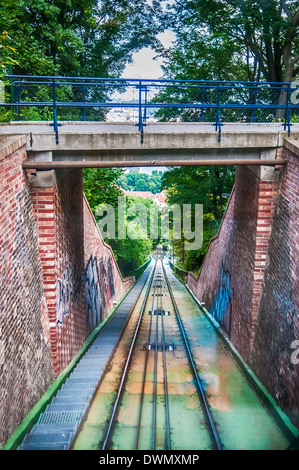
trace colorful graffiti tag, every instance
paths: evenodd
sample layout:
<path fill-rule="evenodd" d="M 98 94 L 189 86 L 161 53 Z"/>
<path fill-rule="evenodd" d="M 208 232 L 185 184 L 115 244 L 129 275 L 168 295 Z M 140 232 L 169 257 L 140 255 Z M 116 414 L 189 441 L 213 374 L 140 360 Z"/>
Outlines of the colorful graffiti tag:
<path fill-rule="evenodd" d="M 86 325 L 90 328 L 92 328 L 99 324 L 103 319 L 106 308 L 110 299 L 114 297 L 115 293 L 115 283 L 113 271 L 113 263 L 111 257 L 106 260 L 102 258 L 99 263 L 96 256 L 91 255 L 89 259 L 83 274 L 81 274 L 76 262 L 74 269 L 71 267 L 66 267 L 61 278 L 57 280 L 56 287 L 56 321 L 57 325 L 63 323 L 64 317 L 72 312 L 75 314 L 78 305 L 81 299 L 82 289 L 84 290 L 85 314 Z"/>
<path fill-rule="evenodd" d="M 96 326 L 102 319 L 102 314 L 103 306 L 102 301 L 101 288 L 98 265 L 97 258 L 94 258 L 91 256 L 86 267 L 85 274 L 85 294 L 86 316 L 86 325 Z"/>
<path fill-rule="evenodd" d="M 215 298 L 211 307 L 210 312 L 217 322 L 222 325 L 223 328 L 228 334 L 230 330 L 230 324 L 231 302 L 231 279 L 229 271 L 224 268 L 222 263 L 221 272 L 219 290 Z"/>
<path fill-rule="evenodd" d="M 64 317 L 70 313 L 70 305 L 73 292 L 72 283 L 72 268 L 66 267 L 63 274 L 62 278 L 57 280 L 56 289 L 56 320 L 57 324 L 62 324 Z"/>

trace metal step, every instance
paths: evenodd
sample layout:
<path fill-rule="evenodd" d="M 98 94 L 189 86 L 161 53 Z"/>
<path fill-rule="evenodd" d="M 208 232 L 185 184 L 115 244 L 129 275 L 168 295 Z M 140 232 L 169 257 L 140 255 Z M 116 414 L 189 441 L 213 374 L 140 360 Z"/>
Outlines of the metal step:
<path fill-rule="evenodd" d="M 60 444 L 58 445 L 68 444 L 71 440 L 73 436 L 73 433 L 66 431 L 65 432 L 61 431 L 61 432 L 39 433 L 36 432 L 28 434 L 25 438 L 23 442 L 23 444 L 36 444 L 40 445 L 49 444 Z"/>
<path fill-rule="evenodd" d="M 83 412 L 77 412 L 79 411 L 71 412 L 66 411 L 64 412 L 46 412 L 42 413 L 38 422 L 40 424 L 50 424 L 75 423 L 79 423 L 83 415 Z"/>
<path fill-rule="evenodd" d="M 20 446 L 19 446 L 17 450 L 22 450 L 20 451 L 27 450 L 67 450 L 68 448 L 68 444 L 60 444 L 56 443 L 58 444 L 47 444 L 43 445 L 33 444 L 23 444 Z"/>

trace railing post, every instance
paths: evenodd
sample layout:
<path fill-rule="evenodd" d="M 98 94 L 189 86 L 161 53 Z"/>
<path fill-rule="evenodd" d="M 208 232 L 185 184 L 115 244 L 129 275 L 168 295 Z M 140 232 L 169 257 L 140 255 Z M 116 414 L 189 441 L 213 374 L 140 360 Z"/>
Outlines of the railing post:
<path fill-rule="evenodd" d="M 219 101 L 220 103 L 220 86 L 218 82 L 217 89 L 217 104 L 216 113 L 217 113 L 215 127 L 216 132 L 218 129 L 218 142 L 222 141 L 221 140 L 221 125 L 222 127 L 220 116 Z"/>
<path fill-rule="evenodd" d="M 258 87 L 255 87 L 254 90 L 253 94 L 254 98 L 254 106 L 256 106 L 258 90 Z M 256 123 L 256 107 L 254 107 L 252 115 L 252 122 Z"/>
<path fill-rule="evenodd" d="M 203 88 L 202 95 L 202 101 L 201 105 L 202 103 L 200 118 L 200 122 L 203 122 L 204 120 L 204 107 L 203 107 L 205 100 L 205 94 L 206 90 L 207 89 Z"/>
<path fill-rule="evenodd" d="M 54 77 L 53 80 L 52 84 L 53 90 L 53 109 L 54 125 L 54 129 L 56 136 L 56 144 L 60 143 L 59 142 L 58 127 L 57 116 L 56 97 L 56 82 Z"/>
<path fill-rule="evenodd" d="M 147 96 L 148 90 L 146 85 L 143 86 L 144 94 L 144 108 L 143 119 L 144 123 L 146 123 L 147 117 L 147 106 L 146 108 L 147 102 Z"/>
<path fill-rule="evenodd" d="M 85 106 L 86 100 L 86 88 L 84 84 L 83 87 L 83 102 Z M 86 121 L 87 116 L 86 115 L 86 108 L 87 107 L 83 106 L 83 121 Z"/>
<path fill-rule="evenodd" d="M 290 84 L 288 84 L 287 87 L 286 96 L 285 111 L 284 130 L 288 129 L 288 136 L 290 136 L 291 129 L 290 116 L 289 102 L 290 90 Z"/>
<path fill-rule="evenodd" d="M 10 86 L 11 98 L 11 102 L 14 103 L 15 101 L 15 88 L 14 83 L 12 77 L 10 77 Z M 12 112 L 14 115 L 15 111 L 15 109 L 13 106 L 12 108 Z M 11 68 L 11 64 L 10 67 L 10 75 L 12 75 Z"/>
<path fill-rule="evenodd" d="M 139 84 L 139 130 L 141 134 L 141 143 L 143 143 L 143 124 L 142 107 L 142 83 L 140 79 Z"/>

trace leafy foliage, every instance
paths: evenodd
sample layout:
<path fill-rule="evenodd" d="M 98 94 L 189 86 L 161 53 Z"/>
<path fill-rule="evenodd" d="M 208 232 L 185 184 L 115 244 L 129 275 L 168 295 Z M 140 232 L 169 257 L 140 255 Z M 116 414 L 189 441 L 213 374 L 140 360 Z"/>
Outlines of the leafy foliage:
<path fill-rule="evenodd" d="M 253 2 L 249 0 L 181 0 L 170 7 L 168 14 L 168 26 L 176 31 L 177 39 L 173 47 L 164 52 L 168 63 L 165 69 L 167 75 L 186 78 L 234 80 L 247 80 L 254 81 L 263 78 L 267 81 L 272 82 L 291 81 L 299 72 L 299 39 L 298 35 L 299 21 L 299 8 L 297 0 L 257 0 Z"/>
<path fill-rule="evenodd" d="M 19 0 L 0 0 L 0 9 L 1 13 L 0 32 L 6 31 L 9 36 L 9 46 L 14 48 L 17 62 L 13 70 L 17 74 L 54 74 L 82 76 L 88 73 L 94 76 L 105 76 L 118 75 L 131 58 L 132 52 L 155 41 L 155 36 L 157 29 L 154 19 L 153 9 L 143 0 L 137 3 L 131 0 Z"/>
<path fill-rule="evenodd" d="M 143 191 L 149 191 L 155 194 L 161 192 L 161 180 L 163 172 L 156 170 L 154 170 L 151 175 L 144 173 L 140 173 L 136 171 L 131 171 L 127 173 L 123 173 L 119 178 L 118 181 L 120 185 L 124 190 Z"/>
<path fill-rule="evenodd" d="M 130 213 L 130 208 L 135 204 L 143 204 L 149 214 L 149 207 L 154 203 L 150 200 L 146 200 L 141 198 L 126 198 L 127 213 L 126 222 L 126 228 L 127 236 L 123 239 L 118 232 L 118 207 L 119 197 L 124 197 L 123 192 L 118 184 L 118 180 L 123 173 L 122 169 L 84 169 L 84 191 L 87 199 L 96 218 L 99 222 L 100 218 L 97 214 L 97 208 L 102 204 L 108 204 L 113 207 L 115 214 L 115 237 L 111 238 L 107 237 L 106 241 L 112 248 L 120 269 L 124 276 L 133 275 L 138 267 L 146 262 L 154 246 L 159 241 L 152 241 L 149 236 L 150 230 L 150 220 L 148 216 L 147 222 L 148 226 L 140 228 L 136 221 L 136 216 Z"/>
<path fill-rule="evenodd" d="M 230 193 L 234 182 L 234 168 L 214 166 L 212 167 L 177 167 L 170 169 L 164 173 L 162 180 L 162 186 L 167 192 L 168 205 L 177 204 L 182 207 L 185 204 L 191 204 L 193 215 L 194 213 L 195 204 L 203 204 L 203 242 L 202 247 L 198 250 L 185 250 L 183 234 L 180 240 L 174 240 L 173 245 L 174 254 L 178 259 L 178 263 L 184 269 L 197 271 L 199 268 L 211 237 L 216 234 L 227 202 L 227 197 Z"/>

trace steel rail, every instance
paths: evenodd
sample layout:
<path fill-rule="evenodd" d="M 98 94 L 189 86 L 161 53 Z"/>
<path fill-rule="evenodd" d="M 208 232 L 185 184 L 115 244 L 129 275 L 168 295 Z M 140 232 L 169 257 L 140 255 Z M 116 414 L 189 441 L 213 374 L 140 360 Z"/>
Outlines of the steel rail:
<path fill-rule="evenodd" d="M 145 309 L 147 301 L 151 287 L 152 281 L 156 268 L 157 261 L 155 264 L 149 276 L 149 280 L 145 295 L 142 304 L 138 320 L 127 357 L 117 394 L 112 411 L 109 421 L 105 437 L 102 446 L 102 450 L 106 450 L 110 440 L 120 402 L 123 393 L 132 356 L 136 341 L 140 328 L 141 323 Z"/>
<path fill-rule="evenodd" d="M 163 355 L 164 377 L 164 387 L 165 401 L 166 423 L 166 436 L 167 450 L 171 450 L 171 442 L 170 419 L 170 412 L 169 407 L 168 388 L 167 371 L 166 350 L 166 346 L 165 331 L 163 315 L 163 305 L 162 296 L 160 300 L 161 315 L 162 337 L 162 351 Z M 159 260 L 161 261 L 161 265 L 163 265 L 163 260 Z"/>
<path fill-rule="evenodd" d="M 176 315 L 176 316 L 182 336 L 192 370 L 196 381 L 197 389 L 202 401 L 204 410 L 208 421 L 210 432 L 212 436 L 214 444 L 217 450 L 222 450 L 222 446 L 221 442 L 210 408 L 201 380 L 199 376 L 187 336 L 176 302 L 174 298 L 172 290 L 165 268 L 164 264 L 162 263 L 163 270 L 165 278 L 169 291 L 172 302 Z"/>
<path fill-rule="evenodd" d="M 159 280 L 158 283 L 158 287 L 157 284 L 157 278 L 154 279 L 155 283 L 155 287 L 157 287 L 158 294 L 157 298 L 156 321 L 155 339 L 154 360 L 154 381 L 153 404 L 153 415 L 152 438 L 152 444 L 153 450 L 156 450 L 156 428 L 157 422 L 156 417 L 157 419 L 157 385 L 158 351 L 158 329 L 159 325 L 158 322 L 159 314 L 158 316 L 159 305 L 158 307 L 159 301 Z M 152 316 L 155 312 L 155 307 L 152 311 Z"/>
<path fill-rule="evenodd" d="M 72 168 L 74 169 L 91 168 L 104 168 L 127 167 L 167 166 L 226 166 L 249 165 L 278 166 L 286 165 L 288 160 L 278 159 L 235 159 L 218 160 L 214 159 L 212 160 L 135 160 L 137 161 L 132 160 L 128 161 L 124 160 L 120 161 L 87 161 L 89 160 L 81 161 L 32 161 L 23 163 L 22 168 L 25 170 L 44 170 Z"/>
<path fill-rule="evenodd" d="M 151 337 L 152 321 L 154 309 L 155 297 L 156 288 L 154 284 L 154 289 L 152 302 L 152 306 L 150 318 L 150 323 L 148 333 L 148 339 L 146 347 L 144 363 L 143 376 L 141 393 L 139 403 L 139 407 L 137 425 L 137 429 L 135 441 L 135 450 L 138 450 L 138 446 L 139 442 L 141 426 L 141 421 L 143 408 L 143 404 L 145 391 L 146 376 L 147 368 L 149 353 L 149 348 Z M 151 281 L 153 281 L 156 271 L 157 263 L 157 259 L 155 262 L 155 271 Z"/>

